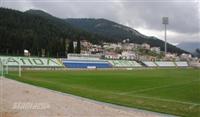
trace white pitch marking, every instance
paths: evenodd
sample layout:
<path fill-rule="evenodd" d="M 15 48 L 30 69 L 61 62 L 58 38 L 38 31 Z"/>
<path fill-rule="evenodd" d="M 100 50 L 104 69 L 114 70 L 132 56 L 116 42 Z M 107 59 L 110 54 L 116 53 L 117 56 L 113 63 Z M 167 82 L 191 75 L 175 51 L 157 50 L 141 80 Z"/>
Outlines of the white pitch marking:
<path fill-rule="evenodd" d="M 156 89 L 165 88 L 179 85 L 190 84 L 191 83 L 200 81 L 200 79 L 196 80 L 194 80 L 190 82 L 184 83 L 178 83 L 170 85 L 161 86 L 157 87 L 147 88 L 139 90 L 126 92 L 120 93 L 122 95 L 133 93 L 137 93 L 141 92 L 148 91 Z"/>
<path fill-rule="evenodd" d="M 200 106 L 200 104 L 191 102 L 186 102 L 174 100 L 166 99 L 162 98 L 164 99 L 161 98 L 153 97 L 142 96 L 136 95 L 131 95 L 131 97 L 137 97 L 149 99 L 158 100 L 162 101 L 171 102 L 179 103 L 186 104 L 194 106 Z"/>

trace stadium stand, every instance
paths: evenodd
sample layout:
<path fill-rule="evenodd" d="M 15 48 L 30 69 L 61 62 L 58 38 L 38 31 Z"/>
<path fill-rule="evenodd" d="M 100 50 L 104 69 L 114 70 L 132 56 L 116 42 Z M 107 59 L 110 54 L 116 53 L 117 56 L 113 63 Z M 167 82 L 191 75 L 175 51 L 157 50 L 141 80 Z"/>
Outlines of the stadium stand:
<path fill-rule="evenodd" d="M 19 66 L 19 65 L 23 67 L 64 67 L 64 66 L 60 60 L 59 59 L 51 58 L 47 58 L 31 57 L 20 57 L 4 56 L 0 56 L 1 63 L 2 61 L 4 65 L 13 66 L 13 67 L 15 66 Z"/>
<path fill-rule="evenodd" d="M 135 61 L 121 60 L 109 60 L 109 63 L 113 65 L 113 67 L 141 67 L 141 65 Z"/>
<path fill-rule="evenodd" d="M 63 65 L 64 63 L 65 67 L 70 68 L 110 68 L 113 66 L 106 61 L 100 60 L 63 60 Z"/>
<path fill-rule="evenodd" d="M 143 61 L 144 64 L 148 67 L 157 67 L 157 66 L 154 62 L 150 61 Z"/>
<path fill-rule="evenodd" d="M 113 68 L 111 67 L 120 68 L 129 68 L 146 66 L 147 67 L 187 67 L 190 65 L 185 61 L 179 61 L 175 62 L 169 61 L 158 61 L 154 62 L 150 61 L 139 61 L 121 60 L 102 60 L 97 57 L 99 56 L 95 56 L 93 57 L 88 59 L 88 57 L 86 56 L 82 57 L 78 57 L 74 60 L 68 59 L 63 59 L 49 58 L 31 57 L 22 57 L 4 56 L 0 56 L 0 63 L 3 63 L 1 64 L 6 65 L 16 67 L 18 66 L 30 68 L 65 68 L 63 67 L 72 68 Z M 74 55 L 71 56 L 74 57 Z M 84 59 L 86 58 L 87 60 Z"/>
<path fill-rule="evenodd" d="M 167 61 L 156 61 L 155 63 L 160 67 L 174 67 L 177 66 L 173 63 L 175 62 Z"/>
<path fill-rule="evenodd" d="M 185 61 L 178 61 L 180 62 L 175 62 L 175 64 L 179 67 L 188 67 L 189 66 L 187 62 Z"/>

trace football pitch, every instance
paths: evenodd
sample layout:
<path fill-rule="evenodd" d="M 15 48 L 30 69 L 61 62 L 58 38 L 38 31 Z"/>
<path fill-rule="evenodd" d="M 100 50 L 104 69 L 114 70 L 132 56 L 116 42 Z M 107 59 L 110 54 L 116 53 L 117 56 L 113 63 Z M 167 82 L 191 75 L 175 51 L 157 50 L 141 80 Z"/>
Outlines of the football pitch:
<path fill-rule="evenodd" d="M 123 70 L 88 70 L 80 71 L 76 70 L 68 71 L 22 71 L 22 77 L 18 77 L 16 72 L 11 72 L 5 77 L 23 82 L 34 85 L 62 92 L 67 93 L 100 101 L 124 106 L 131 107 L 153 111 L 158 112 L 171 114 L 175 115 L 191 117 L 195 117 L 200 116 L 200 69 L 174 69 L 150 69 Z"/>

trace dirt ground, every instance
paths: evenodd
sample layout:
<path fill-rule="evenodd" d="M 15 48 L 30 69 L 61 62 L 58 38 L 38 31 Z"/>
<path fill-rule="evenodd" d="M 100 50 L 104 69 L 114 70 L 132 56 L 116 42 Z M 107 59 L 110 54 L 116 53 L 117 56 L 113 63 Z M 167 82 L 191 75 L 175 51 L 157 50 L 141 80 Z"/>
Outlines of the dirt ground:
<path fill-rule="evenodd" d="M 168 115 L 153 112 L 136 109 L 128 108 L 114 105 L 95 101 L 75 96 L 68 94 L 61 93 L 43 88 L 38 87 L 30 85 L 16 81 L 5 78 L 0 78 L 0 117 L 159 117 L 170 116 Z"/>

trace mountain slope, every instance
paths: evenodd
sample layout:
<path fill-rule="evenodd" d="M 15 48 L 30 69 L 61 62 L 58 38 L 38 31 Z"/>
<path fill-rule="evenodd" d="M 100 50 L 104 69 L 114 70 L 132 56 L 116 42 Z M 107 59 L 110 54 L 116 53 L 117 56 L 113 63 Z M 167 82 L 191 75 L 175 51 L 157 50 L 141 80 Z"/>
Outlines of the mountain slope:
<path fill-rule="evenodd" d="M 120 41 L 127 38 L 131 39 L 131 42 L 140 43 L 148 43 L 152 46 L 157 46 L 163 48 L 164 42 L 154 37 L 148 37 L 141 34 L 135 30 L 104 19 L 94 20 L 96 19 L 68 19 L 66 20 L 55 17 L 43 11 L 37 10 L 31 10 L 24 12 L 8 9 L 0 8 L 0 50 L 0 54 L 22 55 L 24 49 L 28 49 L 31 53 L 31 54 L 36 56 L 41 55 L 41 49 L 46 49 L 46 56 L 59 56 L 61 57 L 65 55 L 66 51 L 66 39 L 69 40 L 85 39 L 93 43 L 110 42 L 122 42 Z M 181 53 L 186 51 L 180 50 L 180 49 L 168 44 L 170 52 L 174 52 Z"/>
<path fill-rule="evenodd" d="M 80 30 L 80 29 L 96 36 L 101 37 L 101 39 L 97 41 L 117 42 L 120 42 L 125 39 L 129 38 L 130 40 L 130 42 L 139 43 L 137 44 L 147 43 L 151 45 L 152 46 L 160 47 L 162 51 L 163 49 L 164 51 L 164 42 L 155 37 L 150 37 L 146 36 L 131 28 L 105 19 L 89 19 L 81 18 L 83 19 L 78 19 L 68 18 L 70 19 L 65 19 L 65 23 L 66 22 L 75 28 Z M 59 19 L 43 11 L 37 10 L 30 10 L 26 12 L 32 14 L 47 18 L 52 20 L 52 19 L 57 21 Z M 169 44 L 168 45 L 168 51 L 171 52 L 180 54 L 183 53 L 189 53 L 173 45 Z M 89 40 L 95 42 L 94 40 Z M 61 21 L 62 23 L 64 22 L 62 21 Z"/>
<path fill-rule="evenodd" d="M 177 47 L 181 48 L 187 51 L 192 53 L 195 52 L 195 51 L 198 47 L 200 50 L 200 42 L 184 42 L 179 44 L 178 43 Z"/>
<path fill-rule="evenodd" d="M 64 56 L 66 52 L 66 39 L 70 40 L 85 39 L 96 42 L 96 40 L 105 39 L 103 38 L 86 32 L 79 29 L 76 29 L 72 27 L 72 26 L 61 19 L 54 17 L 50 15 L 45 15 L 45 18 L 44 15 L 45 13 L 38 15 L 40 14 L 33 14 L 29 12 L 22 12 L 14 10 L 2 8 L 0 8 L 0 54 L 13 55 L 22 55 L 24 49 L 28 49 L 31 53 L 31 54 L 36 56 L 41 55 L 41 49 L 45 49 L 46 51 L 46 55 L 49 56 Z"/>
<path fill-rule="evenodd" d="M 156 46 L 161 48 L 161 50 L 164 50 L 164 42 L 155 37 L 149 37 L 144 35 L 133 29 L 129 27 L 118 24 L 114 22 L 104 19 L 66 19 L 65 21 L 75 27 L 82 29 L 86 31 L 104 36 L 117 41 L 120 42 L 125 39 L 130 39 L 130 42 L 139 43 L 137 44 L 147 43 L 151 45 L 152 46 Z M 170 44 L 168 44 L 168 51 L 171 52 L 179 53 L 179 54 L 183 53 L 187 53 L 187 52 Z"/>
<path fill-rule="evenodd" d="M 147 37 L 141 34 L 137 31 L 128 27 L 116 23 L 105 19 L 66 19 L 66 23 L 67 22 L 76 27 L 82 28 L 83 29 L 89 32 L 97 33 L 103 35 L 105 35 L 111 38 L 116 38 L 114 39 L 122 41 L 124 39 L 129 38 L 134 35 L 134 37 Z"/>
<path fill-rule="evenodd" d="M 24 12 L 32 15 L 37 16 L 44 18 L 48 20 L 53 24 L 58 25 L 59 23 L 59 27 L 67 28 L 67 27 L 74 31 L 75 35 L 77 32 L 80 33 L 83 37 L 83 35 L 87 35 L 85 36 L 89 38 L 86 39 L 90 41 L 93 43 L 100 43 L 102 41 L 114 42 L 114 40 L 103 36 L 101 35 L 96 34 L 89 32 L 86 31 L 80 28 L 78 28 L 74 26 L 69 23 L 65 22 L 65 20 L 63 19 L 58 18 L 54 16 L 52 16 L 52 15 L 40 10 L 36 10 L 30 9 L 32 10 L 28 10 Z M 75 36 L 76 38 L 78 37 L 76 36 Z"/>

